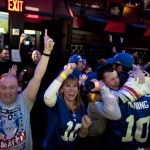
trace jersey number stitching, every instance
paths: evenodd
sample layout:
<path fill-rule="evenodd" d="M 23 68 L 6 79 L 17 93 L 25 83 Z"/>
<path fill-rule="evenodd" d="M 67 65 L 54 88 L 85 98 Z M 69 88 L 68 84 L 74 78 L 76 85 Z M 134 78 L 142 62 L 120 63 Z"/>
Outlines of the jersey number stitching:
<path fill-rule="evenodd" d="M 150 116 L 138 119 L 135 123 L 134 121 L 134 115 L 130 115 L 126 120 L 126 121 L 128 124 L 126 135 L 123 137 L 122 138 L 122 142 L 129 142 L 133 140 L 133 138 L 137 139 L 135 140 L 142 143 L 146 142 L 148 135 L 149 131 L 150 117 Z M 143 125 L 145 124 L 147 125 L 146 128 L 146 134 L 144 138 L 142 138 Z M 136 126 L 135 135 L 133 132 L 133 128 L 134 124 L 136 124 Z"/>
<path fill-rule="evenodd" d="M 68 127 L 67 128 L 64 134 L 64 135 L 61 136 L 62 140 L 67 141 L 74 141 L 77 135 L 77 132 L 78 130 L 81 126 L 80 122 L 79 124 L 78 122 L 73 130 L 73 122 L 71 121 L 70 120 L 67 124 Z"/>

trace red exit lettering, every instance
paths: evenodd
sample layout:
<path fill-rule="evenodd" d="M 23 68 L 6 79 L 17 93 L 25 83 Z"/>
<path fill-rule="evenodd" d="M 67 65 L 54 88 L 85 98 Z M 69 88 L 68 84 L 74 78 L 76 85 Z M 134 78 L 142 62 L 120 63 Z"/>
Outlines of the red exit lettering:
<path fill-rule="evenodd" d="M 8 9 L 9 11 L 22 12 L 23 10 L 23 1 L 19 0 L 8 0 Z"/>

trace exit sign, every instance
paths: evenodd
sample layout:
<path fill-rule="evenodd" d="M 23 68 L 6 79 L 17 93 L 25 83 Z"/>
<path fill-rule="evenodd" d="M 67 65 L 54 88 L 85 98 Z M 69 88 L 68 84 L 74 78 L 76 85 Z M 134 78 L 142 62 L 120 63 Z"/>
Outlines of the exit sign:
<path fill-rule="evenodd" d="M 24 5 L 24 1 L 22 0 L 7 0 L 7 7 L 8 11 L 19 12 L 23 12 Z"/>

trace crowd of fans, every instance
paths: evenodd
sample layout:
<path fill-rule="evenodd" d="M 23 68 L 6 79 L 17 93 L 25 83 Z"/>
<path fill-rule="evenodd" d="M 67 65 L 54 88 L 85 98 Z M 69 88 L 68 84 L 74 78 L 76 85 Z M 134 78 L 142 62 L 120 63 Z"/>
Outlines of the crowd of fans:
<path fill-rule="evenodd" d="M 148 150 L 150 149 L 150 135 L 149 131 L 150 127 L 150 81 L 148 69 L 150 65 L 150 61 L 145 64 L 141 64 L 137 52 L 130 54 L 124 51 L 118 53 L 115 47 L 113 47 L 109 57 L 101 59 L 97 62 L 98 66 L 94 69 L 88 64 L 88 60 L 84 59 L 78 54 L 72 55 L 53 81 L 48 87 L 44 87 L 44 75 L 49 68 L 47 67 L 51 52 L 55 43 L 47 34 L 47 30 L 45 30 L 44 43 L 44 49 L 42 53 L 39 50 L 33 49 L 29 55 L 27 52 L 24 44 L 26 37 L 25 33 L 20 36 L 19 51 L 22 62 L 21 66 L 10 61 L 10 51 L 5 48 L 0 49 L 0 149 L 45 150 L 76 150 L 84 148 L 84 149 L 103 150 L 137 150 L 141 149 Z"/>

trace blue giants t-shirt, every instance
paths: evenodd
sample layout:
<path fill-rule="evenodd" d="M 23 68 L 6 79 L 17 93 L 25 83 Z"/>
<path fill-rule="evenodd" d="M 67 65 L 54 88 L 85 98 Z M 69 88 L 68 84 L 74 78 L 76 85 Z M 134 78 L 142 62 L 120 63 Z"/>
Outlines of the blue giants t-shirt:
<path fill-rule="evenodd" d="M 121 119 L 120 119 L 116 121 L 109 121 L 108 126 L 109 132 L 108 130 L 109 140 L 109 147 L 112 147 L 109 149 L 120 150 L 127 149 L 131 149 L 143 147 L 147 146 L 149 144 L 150 133 L 149 128 L 150 130 L 150 95 L 146 95 L 133 102 L 128 102 L 123 104 L 119 104 L 122 116 Z"/>
<path fill-rule="evenodd" d="M 86 113 L 86 109 L 84 105 L 81 108 L 81 109 L 74 113 L 70 112 L 66 105 L 64 101 L 61 97 L 57 96 L 57 101 L 55 106 L 50 108 L 49 106 L 48 111 L 48 126 L 46 135 L 44 140 L 42 144 L 42 148 L 45 150 L 73 150 L 75 149 L 76 139 L 77 136 L 81 127 L 81 122 L 83 115 L 87 114 Z"/>

